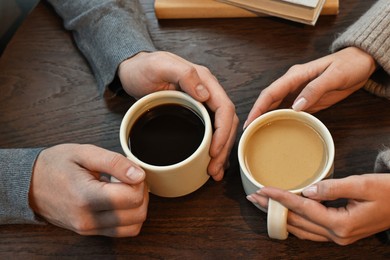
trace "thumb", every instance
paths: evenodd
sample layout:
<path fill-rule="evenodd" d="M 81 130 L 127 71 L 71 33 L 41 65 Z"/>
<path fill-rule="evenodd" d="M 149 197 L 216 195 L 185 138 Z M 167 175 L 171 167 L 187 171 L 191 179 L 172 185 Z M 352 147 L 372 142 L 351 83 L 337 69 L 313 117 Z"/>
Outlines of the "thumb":
<path fill-rule="evenodd" d="M 342 198 L 355 199 L 359 199 L 361 196 L 361 190 L 359 186 L 353 176 L 345 178 L 339 179 L 329 179 L 321 181 L 306 188 L 302 191 L 302 195 L 311 199 L 323 201 L 328 200 L 326 201 L 334 200 Z"/>
<path fill-rule="evenodd" d="M 103 149 L 96 146 L 90 145 L 81 145 L 79 151 L 81 154 L 85 154 L 85 156 L 79 156 L 77 163 L 82 166 L 91 171 L 103 173 L 106 173 L 114 177 L 124 183 L 131 184 L 138 184 L 144 181 L 145 177 L 145 173 L 142 168 L 137 165 L 124 156 L 118 153 Z"/>
<path fill-rule="evenodd" d="M 195 99 L 200 102 L 204 102 L 209 99 L 210 95 L 209 91 L 206 86 L 202 83 L 198 73 L 196 69 L 195 68 L 191 68 L 188 72 L 181 74 L 178 82 L 180 86 L 180 88 L 191 96 Z"/>
<path fill-rule="evenodd" d="M 210 97 L 210 93 L 208 89 L 202 82 L 201 78 L 212 79 L 217 80 L 211 73 L 208 69 L 202 66 L 194 64 L 174 54 L 170 53 L 167 56 L 173 59 L 166 74 L 169 81 L 177 83 L 183 91 L 187 93 L 199 102 L 203 102 L 207 101 Z"/>
<path fill-rule="evenodd" d="M 321 59 L 307 63 L 308 64 L 303 65 L 307 73 L 300 75 L 300 82 L 307 82 L 306 86 L 302 90 L 301 92 L 295 100 L 292 107 L 295 111 L 299 111 L 308 110 L 313 106 L 320 100 L 330 91 L 337 89 L 340 84 L 339 80 L 332 74 L 332 68 L 331 59 L 328 57 L 323 57 Z"/>

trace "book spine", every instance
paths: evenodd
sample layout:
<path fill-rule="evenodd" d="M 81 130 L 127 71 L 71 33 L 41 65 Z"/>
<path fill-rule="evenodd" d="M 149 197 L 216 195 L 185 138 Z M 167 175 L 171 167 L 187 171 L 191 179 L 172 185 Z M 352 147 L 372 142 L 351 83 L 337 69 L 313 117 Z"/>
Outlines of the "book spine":
<path fill-rule="evenodd" d="M 155 0 L 155 14 L 158 19 L 177 19 L 200 18 L 245 18 L 266 16 L 266 14 L 255 13 L 235 6 L 211 0 L 209 1 L 202 1 L 172 0 Z M 337 15 L 339 11 L 339 0 L 327 0 L 321 12 L 321 15 Z"/>
<path fill-rule="evenodd" d="M 179 3 L 179 1 L 170 3 L 166 3 L 163 1 L 155 0 L 155 14 L 158 19 L 174 19 L 197 18 L 228 18 L 251 17 L 257 17 L 257 14 L 247 10 L 226 4 L 212 1 L 209 3 L 195 2 L 186 2 Z"/>

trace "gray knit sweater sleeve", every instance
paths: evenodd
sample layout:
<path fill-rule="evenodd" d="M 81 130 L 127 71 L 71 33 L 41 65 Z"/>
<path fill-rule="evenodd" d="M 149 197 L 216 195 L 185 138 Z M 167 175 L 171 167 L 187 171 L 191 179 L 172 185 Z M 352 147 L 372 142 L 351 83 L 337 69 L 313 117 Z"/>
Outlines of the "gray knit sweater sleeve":
<path fill-rule="evenodd" d="M 146 21 L 138 0 L 48 0 L 53 6 L 58 14 L 63 18 L 65 28 L 72 31 L 76 44 L 86 58 L 91 67 L 97 81 L 99 89 L 103 91 L 106 86 L 113 81 L 118 67 L 121 62 L 129 58 L 142 51 L 156 51 L 147 29 Z"/>
<path fill-rule="evenodd" d="M 35 159 L 42 149 L 40 148 L 35 148 L 31 149 L 0 149 L 0 224 L 40 223 L 29 206 L 29 201 L 28 197 L 30 186 L 31 174 Z"/>
<path fill-rule="evenodd" d="M 155 48 L 148 33 L 145 20 L 138 1 L 132 0 L 48 0 L 63 19 L 65 28 L 72 31 L 77 45 L 91 66 L 101 92 L 114 79 L 119 64 L 124 60 L 131 57 L 141 51 L 154 51 Z M 0 224 L 35 223 L 40 223 L 29 206 L 28 192 L 29 193 L 32 169 L 36 158 L 42 149 L 0 149 Z"/>
<path fill-rule="evenodd" d="M 380 77 L 381 81 L 377 81 L 373 76 L 365 86 L 365 89 L 379 96 L 385 97 L 390 99 L 390 88 L 389 84 L 390 66 L 390 0 L 379 0 L 357 21 L 335 40 L 331 47 L 333 52 L 348 46 L 354 46 L 359 48 L 370 54 L 376 61 L 379 65 L 382 73 L 387 75 Z M 383 78 L 387 78 L 384 81 Z"/>

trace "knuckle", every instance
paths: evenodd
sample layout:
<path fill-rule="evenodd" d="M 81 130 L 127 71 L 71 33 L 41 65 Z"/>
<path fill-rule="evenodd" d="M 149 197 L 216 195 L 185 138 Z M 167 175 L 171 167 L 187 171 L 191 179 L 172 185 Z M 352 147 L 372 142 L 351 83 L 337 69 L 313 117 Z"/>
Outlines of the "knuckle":
<path fill-rule="evenodd" d="M 236 126 L 239 124 L 239 119 L 237 115 L 235 115 L 233 121 L 233 125 Z"/>
<path fill-rule="evenodd" d="M 203 65 L 197 65 L 198 69 L 204 72 L 204 73 L 211 74 L 212 74 L 209 68 Z"/>
<path fill-rule="evenodd" d="M 91 218 L 81 217 L 82 216 L 75 218 L 71 223 L 72 226 L 75 232 L 81 235 L 88 235 L 92 229 L 93 230 L 95 228 L 95 224 L 89 219 Z"/>
<path fill-rule="evenodd" d="M 122 155 L 121 155 L 117 153 L 113 153 L 113 155 L 109 157 L 108 162 L 108 166 L 113 169 L 115 169 L 120 163 L 122 159 Z"/>
<path fill-rule="evenodd" d="M 92 207 L 93 206 L 92 203 L 87 197 L 81 195 L 76 199 L 75 200 L 74 204 L 78 211 L 79 210 L 80 212 L 85 211 L 89 211 Z"/>
<path fill-rule="evenodd" d="M 342 220 L 340 222 L 340 219 L 337 226 L 333 231 L 335 237 L 334 240 L 337 244 L 342 245 L 346 245 L 352 243 L 351 237 L 353 237 L 353 235 L 354 227 L 349 224 L 350 222 Z"/>
<path fill-rule="evenodd" d="M 135 208 L 141 207 L 142 206 L 144 202 L 144 198 L 142 193 L 137 193 L 136 195 L 131 198 L 132 204 Z"/>
<path fill-rule="evenodd" d="M 236 114 L 236 109 L 235 105 L 231 102 L 227 102 L 226 106 L 225 106 L 227 111 L 231 114 L 237 115 Z"/>
<path fill-rule="evenodd" d="M 300 71 L 303 65 L 301 64 L 295 64 L 289 68 L 287 72 L 293 72 Z"/>
<path fill-rule="evenodd" d="M 198 73 L 197 72 L 197 71 L 195 67 L 190 65 L 187 65 L 189 66 L 185 66 L 187 67 L 185 68 L 183 73 L 184 77 L 190 77 Z"/>
<path fill-rule="evenodd" d="M 142 224 L 134 224 L 136 225 L 132 225 L 129 230 L 129 235 L 130 237 L 134 237 L 140 234 L 141 228 L 142 228 Z"/>

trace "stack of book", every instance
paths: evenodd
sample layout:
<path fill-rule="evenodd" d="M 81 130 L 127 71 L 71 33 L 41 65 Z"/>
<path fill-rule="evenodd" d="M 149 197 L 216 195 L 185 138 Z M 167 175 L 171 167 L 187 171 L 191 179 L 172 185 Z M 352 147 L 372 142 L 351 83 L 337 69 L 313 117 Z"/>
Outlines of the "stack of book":
<path fill-rule="evenodd" d="M 339 11 L 339 0 L 155 0 L 155 12 L 158 19 L 175 19 L 198 18 L 228 18 L 255 17 L 269 15 L 278 17 L 306 24 L 315 25 L 319 15 L 337 15 Z"/>

